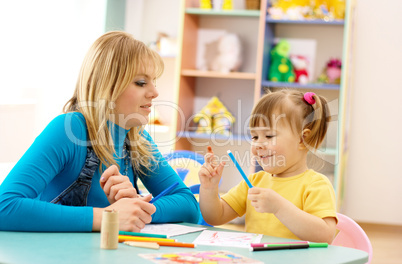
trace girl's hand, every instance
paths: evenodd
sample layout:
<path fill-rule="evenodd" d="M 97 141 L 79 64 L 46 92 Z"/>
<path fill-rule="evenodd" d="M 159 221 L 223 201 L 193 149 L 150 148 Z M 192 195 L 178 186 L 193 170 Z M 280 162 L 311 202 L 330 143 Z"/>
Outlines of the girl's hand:
<path fill-rule="evenodd" d="M 127 176 L 121 175 L 116 165 L 113 165 L 106 169 L 103 173 L 100 180 L 100 186 L 104 191 L 107 197 L 110 204 L 112 204 L 119 200 L 123 198 L 137 198 L 138 194 L 136 190 L 132 184 Z"/>
<path fill-rule="evenodd" d="M 218 188 L 219 184 L 222 174 L 225 163 L 224 162 L 218 163 L 218 159 L 214 154 L 211 147 L 208 147 L 208 153 L 204 156 L 205 162 L 199 172 L 199 177 L 201 185 L 202 188 L 207 189 L 211 189 Z"/>
<path fill-rule="evenodd" d="M 93 231 L 99 231 L 100 229 L 103 210 L 114 210 L 119 212 L 119 230 L 123 231 L 138 232 L 145 227 L 145 225 L 152 221 L 152 214 L 154 214 L 156 210 L 156 207 L 148 202 L 152 199 L 152 194 L 146 195 L 148 196 L 137 198 L 123 198 L 117 201 L 111 205 L 105 208 L 94 208 Z"/>
<path fill-rule="evenodd" d="M 253 187 L 248 190 L 248 196 L 247 198 L 251 201 L 251 205 L 254 207 L 257 212 L 264 213 L 271 213 L 276 214 L 280 208 L 280 204 L 281 202 L 284 198 L 277 193 L 271 189 L 261 188 L 257 187 Z"/>

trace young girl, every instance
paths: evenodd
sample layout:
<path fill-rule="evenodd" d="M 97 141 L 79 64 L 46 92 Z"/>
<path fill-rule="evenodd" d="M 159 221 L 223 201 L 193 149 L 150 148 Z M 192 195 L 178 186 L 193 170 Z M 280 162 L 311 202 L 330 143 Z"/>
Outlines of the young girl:
<path fill-rule="evenodd" d="M 147 124 L 153 100 L 159 95 L 154 82 L 163 72 L 163 62 L 160 56 L 141 42 L 124 32 L 117 31 L 106 33 L 96 40 L 89 50 L 82 65 L 74 94 L 64 107 L 64 113 L 52 120 L 14 167 L 0 187 L 0 230 L 35 231 L 100 231 L 102 215 L 104 208 L 119 211 L 120 230 L 139 232 L 149 222 L 179 222 L 183 221 L 197 223 L 199 216 L 199 206 L 194 196 L 164 159 L 150 136 L 142 127 Z M 156 196 L 175 182 L 179 182 L 178 186 L 168 194 L 153 203 L 149 203 L 151 196 Z M 140 197 L 137 182 L 139 178 L 152 195 Z"/>
<path fill-rule="evenodd" d="M 253 110 L 250 122 L 252 141 L 251 152 L 263 170 L 253 174 L 248 177 L 253 186 L 250 189 L 244 180 L 219 199 L 218 192 L 218 186 L 224 166 L 223 162 L 216 164 L 211 149 L 205 156 L 206 161 L 199 173 L 201 183 L 200 192 L 200 207 L 204 220 L 211 225 L 220 225 L 245 214 L 245 224 L 247 232 L 260 233 L 267 235 L 318 242 L 326 242 L 331 243 L 335 234 L 336 220 L 335 196 L 333 188 L 327 177 L 307 168 L 307 153 L 319 147 L 325 136 L 330 115 L 327 103 L 323 97 L 310 93 L 304 94 L 298 91 L 290 90 L 282 90 L 263 96 Z"/>

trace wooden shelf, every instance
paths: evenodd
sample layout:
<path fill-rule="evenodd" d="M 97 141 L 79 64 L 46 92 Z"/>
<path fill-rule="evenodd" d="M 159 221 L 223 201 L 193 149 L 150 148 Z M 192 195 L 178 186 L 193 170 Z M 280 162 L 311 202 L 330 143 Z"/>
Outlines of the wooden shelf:
<path fill-rule="evenodd" d="M 188 14 L 201 15 L 205 15 L 226 16 L 236 16 L 255 17 L 259 17 L 260 15 L 260 10 L 221 10 L 219 11 L 211 9 L 211 10 L 195 8 L 186 8 L 185 12 Z"/>
<path fill-rule="evenodd" d="M 278 82 L 266 81 L 262 81 L 261 84 L 264 87 L 269 87 L 276 88 L 283 87 L 301 89 L 313 89 L 332 90 L 339 90 L 341 85 L 335 84 L 313 83 L 304 84 L 296 83 Z"/>
<path fill-rule="evenodd" d="M 276 23 L 281 24 L 279 23 L 286 24 L 303 24 L 322 25 L 344 25 L 344 20 L 339 20 L 327 21 L 319 19 L 305 20 L 299 20 L 279 19 L 273 19 L 272 17 L 268 16 L 267 15 L 266 22 L 269 23 Z"/>
<path fill-rule="evenodd" d="M 240 72 L 233 72 L 225 73 L 210 71 L 204 71 L 189 69 L 182 69 L 181 74 L 183 75 L 181 76 L 200 77 L 216 78 L 237 79 L 253 80 L 256 78 L 256 74 L 254 73 Z"/>

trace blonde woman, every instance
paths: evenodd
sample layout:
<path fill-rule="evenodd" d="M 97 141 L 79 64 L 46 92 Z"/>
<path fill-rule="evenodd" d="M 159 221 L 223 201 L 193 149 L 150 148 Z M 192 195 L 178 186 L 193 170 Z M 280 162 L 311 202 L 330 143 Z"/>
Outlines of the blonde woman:
<path fill-rule="evenodd" d="M 163 63 L 159 55 L 125 32 L 116 31 L 104 34 L 92 44 L 83 62 L 74 94 L 64 107 L 64 113 L 53 119 L 19 161 L 0 186 L 0 230 L 37 231 L 100 231 L 102 212 L 105 208 L 119 211 L 120 230 L 139 231 L 148 223 L 173 222 L 183 221 L 197 223 L 199 215 L 198 203 L 193 195 L 163 158 L 150 136 L 142 127 L 148 122 L 152 101 L 159 95 L 154 81 L 163 73 Z M 157 195 L 176 182 L 180 183 L 170 193 L 153 203 L 149 203 L 152 197 Z M 139 194 L 137 182 L 139 178 L 150 193 L 143 197 Z"/>

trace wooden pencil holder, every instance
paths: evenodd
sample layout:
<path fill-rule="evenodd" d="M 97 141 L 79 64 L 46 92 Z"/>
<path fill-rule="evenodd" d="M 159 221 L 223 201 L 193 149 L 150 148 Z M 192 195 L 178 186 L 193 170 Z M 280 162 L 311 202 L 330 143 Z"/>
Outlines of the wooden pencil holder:
<path fill-rule="evenodd" d="M 104 210 L 103 212 L 101 226 L 101 248 L 104 249 L 117 249 L 118 247 L 119 224 L 119 221 L 118 212 L 113 210 Z"/>

